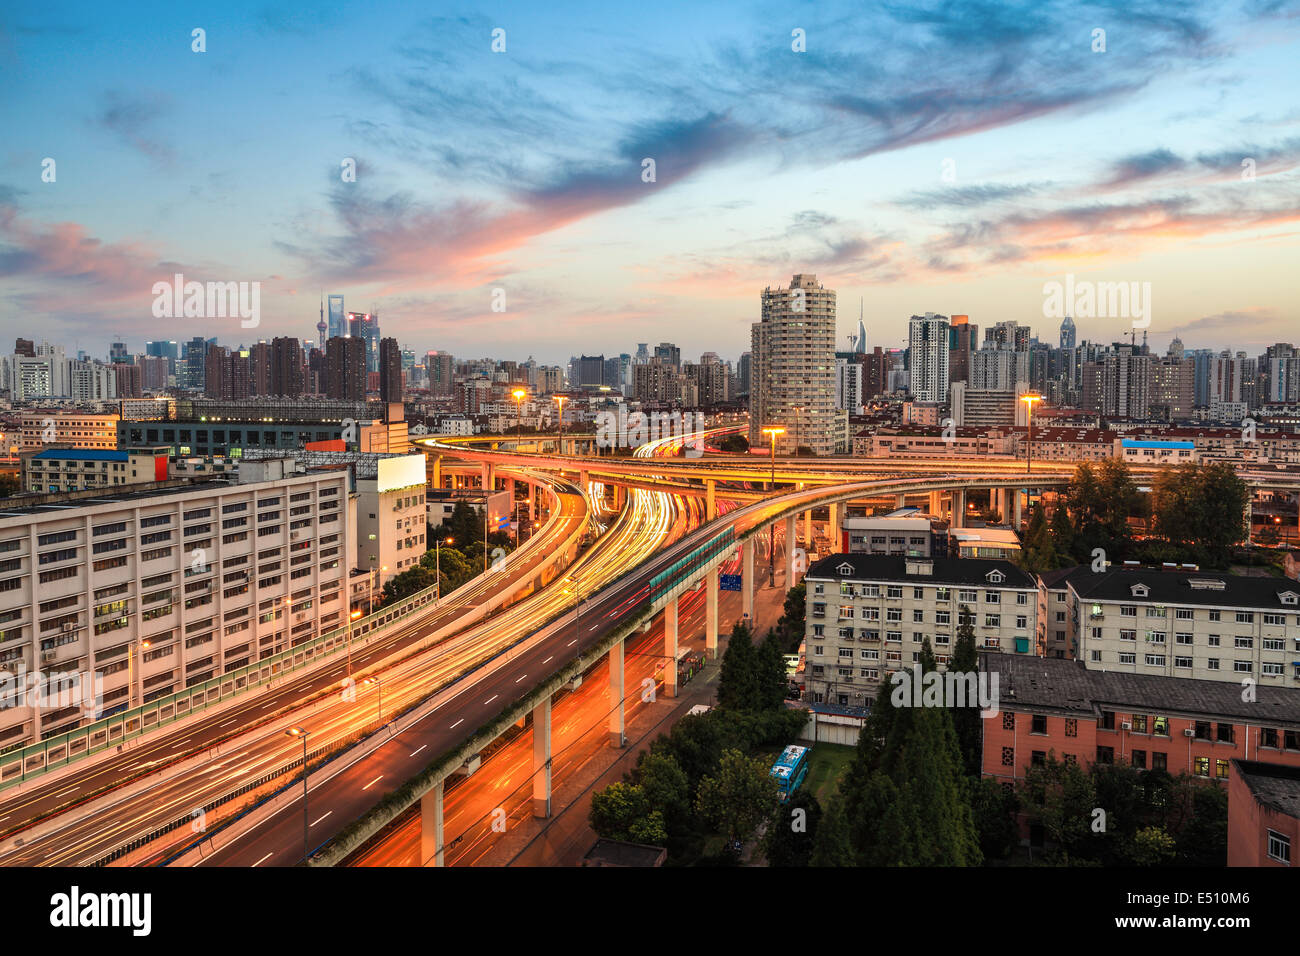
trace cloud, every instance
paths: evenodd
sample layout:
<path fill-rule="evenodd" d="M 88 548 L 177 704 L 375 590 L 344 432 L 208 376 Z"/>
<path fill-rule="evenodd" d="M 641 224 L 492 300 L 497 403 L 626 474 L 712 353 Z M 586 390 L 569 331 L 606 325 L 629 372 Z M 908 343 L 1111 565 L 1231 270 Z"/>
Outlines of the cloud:
<path fill-rule="evenodd" d="M 97 125 L 111 133 L 121 141 L 159 163 L 170 164 L 174 158 L 174 151 L 151 135 L 155 123 L 171 111 L 172 105 L 169 98 L 161 94 L 134 95 L 118 91 L 108 91 L 101 99 L 95 121 Z"/>

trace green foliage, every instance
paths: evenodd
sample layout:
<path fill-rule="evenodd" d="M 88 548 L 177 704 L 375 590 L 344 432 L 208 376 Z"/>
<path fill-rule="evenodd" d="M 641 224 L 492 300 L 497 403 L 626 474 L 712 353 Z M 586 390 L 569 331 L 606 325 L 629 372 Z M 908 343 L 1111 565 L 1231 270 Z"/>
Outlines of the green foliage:
<path fill-rule="evenodd" d="M 806 614 L 806 585 L 802 582 L 788 590 L 784 601 L 783 614 L 770 633 L 777 635 L 783 654 L 795 653 L 804 639 Z"/>
<path fill-rule="evenodd" d="M 1014 790 L 990 778 L 978 778 L 966 777 L 965 784 L 982 854 L 985 860 L 1005 859 L 1010 856 L 1019 840 L 1019 829 L 1016 816 L 1019 809 L 1019 801 Z"/>
<path fill-rule="evenodd" d="M 1233 547 L 1245 539 L 1244 511 L 1250 494 L 1247 486 L 1227 462 L 1216 462 L 1203 465 L 1193 463 L 1162 469 L 1152 486 L 1153 530 L 1167 542 L 1212 563 L 1226 565 Z"/>
<path fill-rule="evenodd" d="M 787 683 L 781 637 L 771 632 L 758 647 L 754 645 L 750 629 L 744 623 L 737 623 L 733 628 L 721 665 L 718 692 L 719 706 L 727 710 L 748 711 L 775 710 L 783 705 Z"/>
<path fill-rule="evenodd" d="M 723 753 L 715 774 L 701 779 L 696 796 L 696 809 L 703 819 L 733 841 L 747 841 L 762 821 L 770 815 L 777 801 L 777 785 L 770 775 L 768 762 L 761 758 L 748 757 L 738 749 L 728 749 Z"/>
<path fill-rule="evenodd" d="M 740 454 L 748 453 L 750 446 L 748 440 L 744 435 L 738 434 L 734 434 L 725 437 L 717 446 L 721 451 L 726 452 Z"/>
<path fill-rule="evenodd" d="M 1176 854 L 1176 841 L 1159 827 L 1152 826 L 1138 830 L 1133 839 L 1132 855 L 1135 865 L 1142 866 L 1168 865 L 1174 861 Z"/>
<path fill-rule="evenodd" d="M 775 867 L 806 867 L 810 864 L 823 811 L 815 796 L 806 788 L 801 788 L 793 793 L 786 803 L 777 807 L 769 821 L 763 848 L 768 864 Z"/>
<path fill-rule="evenodd" d="M 843 798 L 837 793 L 831 797 L 818 825 L 809 865 L 815 867 L 851 867 L 856 865 Z"/>
<path fill-rule="evenodd" d="M 967 707 L 956 707 L 954 702 L 950 702 L 951 712 L 963 773 L 969 777 L 979 778 L 982 770 L 982 737 L 983 723 L 977 701 L 969 702 Z M 959 609 L 959 623 L 948 668 L 952 672 L 960 674 L 977 673 L 979 660 L 973 616 L 968 606 L 962 605 Z"/>

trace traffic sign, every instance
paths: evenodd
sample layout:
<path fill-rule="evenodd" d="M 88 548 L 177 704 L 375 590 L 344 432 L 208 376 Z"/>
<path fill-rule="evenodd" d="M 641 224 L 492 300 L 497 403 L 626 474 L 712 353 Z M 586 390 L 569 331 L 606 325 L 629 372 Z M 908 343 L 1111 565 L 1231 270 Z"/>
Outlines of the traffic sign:
<path fill-rule="evenodd" d="M 743 586 L 743 579 L 742 575 L 734 574 L 719 574 L 719 589 L 725 591 L 741 591 Z"/>

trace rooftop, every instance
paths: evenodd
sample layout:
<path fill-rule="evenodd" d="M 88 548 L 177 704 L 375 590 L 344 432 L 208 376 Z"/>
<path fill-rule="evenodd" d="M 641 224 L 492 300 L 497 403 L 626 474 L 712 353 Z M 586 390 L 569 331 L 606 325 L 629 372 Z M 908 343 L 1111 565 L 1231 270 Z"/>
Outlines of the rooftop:
<path fill-rule="evenodd" d="M 43 451 L 33 456 L 34 459 L 49 460 L 105 461 L 124 462 L 128 461 L 128 452 L 107 449 L 57 448 Z"/>
<path fill-rule="evenodd" d="M 1234 759 L 1233 763 L 1240 774 L 1241 778 L 1261 805 L 1294 818 L 1300 818 L 1300 768 L 1263 762 Z"/>
<path fill-rule="evenodd" d="M 878 555 L 855 552 L 834 554 L 818 561 L 808 570 L 807 577 L 826 580 L 889 581 L 959 585 L 986 586 L 993 583 L 1000 587 L 1033 589 L 1037 584 L 1031 575 L 1010 561 L 998 559 L 958 558 L 919 558 L 894 555 Z M 907 568 L 919 562 L 931 565 L 932 573 L 927 575 L 909 574 Z M 990 582 L 987 575 L 999 571 L 1002 576 L 1001 582 Z M 847 565 L 849 570 L 841 571 Z"/>
<path fill-rule="evenodd" d="M 1300 610 L 1300 582 L 1284 577 L 1234 575 L 1221 572 L 1181 568 L 1111 566 L 1105 572 L 1093 573 L 1089 565 L 1073 568 L 1055 586 L 1069 585 L 1081 599 L 1102 602 L 1127 602 L 1163 605 L 1191 605 L 1224 608 L 1252 608 L 1283 611 Z M 1295 595 L 1290 604 L 1282 599 L 1286 594 Z"/>
<path fill-rule="evenodd" d="M 1239 683 L 1088 669 L 1079 661 L 987 652 L 980 652 L 980 669 L 998 673 L 1000 701 L 1019 710 L 1034 709 L 1056 713 L 1096 715 L 1103 710 L 1133 711 L 1155 714 L 1178 714 L 1196 718 L 1232 717 L 1257 723 L 1266 722 L 1300 727 L 1300 690 L 1260 686 L 1255 688 L 1256 701 L 1244 703 Z"/>

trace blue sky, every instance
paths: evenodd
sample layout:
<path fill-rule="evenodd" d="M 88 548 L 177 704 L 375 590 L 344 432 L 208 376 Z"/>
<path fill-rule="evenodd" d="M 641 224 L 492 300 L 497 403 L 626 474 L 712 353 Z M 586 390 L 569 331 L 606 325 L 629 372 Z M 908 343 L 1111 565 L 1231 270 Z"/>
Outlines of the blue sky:
<path fill-rule="evenodd" d="M 10 4 L 0 16 L 0 121 L 0 334 L 53 339 L 101 355 L 116 334 L 138 351 L 146 338 L 216 335 L 229 345 L 279 334 L 313 337 L 321 293 L 343 293 L 348 309 L 379 311 L 383 330 L 413 349 L 558 362 L 579 351 L 615 353 L 663 340 L 733 358 L 747 347 L 762 288 L 810 271 L 839 293 L 840 332 L 852 332 L 862 302 L 870 345 L 900 346 L 912 312 L 966 313 L 983 325 L 1014 318 L 1055 339 L 1043 312 L 1043 282 L 1064 278 L 1152 282 L 1154 346 L 1179 333 L 1188 346 L 1250 348 L 1300 338 L 1300 236 L 1300 5 L 1293 3 L 1050 3 L 728 4 L 501 4 L 477 8 L 421 3 L 334 3 L 317 13 L 293 4 Z M 151 286 L 179 271 L 189 279 L 262 282 L 262 325 L 253 333 L 231 320 L 154 320 Z M 1101 319 L 1080 323 L 1080 337 L 1110 342 L 1128 323 Z M 206 30 L 206 53 L 191 52 L 193 28 Z M 356 160 L 357 182 L 342 182 L 341 162 Z M 57 161 L 55 183 L 40 179 L 45 157 Z M 505 53 L 491 51 L 493 29 L 505 29 Z M 493 289 L 505 289 L 506 312 L 492 312 Z M 655 159 L 655 182 L 642 181 L 643 159 Z M 806 52 L 791 50 L 794 29 L 804 31 Z M 1094 51 L 1093 30 L 1105 29 L 1106 51 Z"/>

